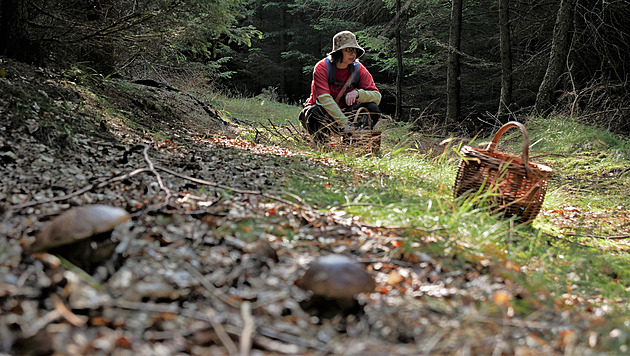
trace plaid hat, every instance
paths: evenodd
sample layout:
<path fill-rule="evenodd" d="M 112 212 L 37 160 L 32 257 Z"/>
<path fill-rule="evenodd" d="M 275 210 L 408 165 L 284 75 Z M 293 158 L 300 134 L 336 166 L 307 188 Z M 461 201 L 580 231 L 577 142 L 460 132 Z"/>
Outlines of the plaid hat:
<path fill-rule="evenodd" d="M 365 52 L 363 48 L 359 46 L 357 42 L 356 37 L 352 32 L 348 31 L 343 31 L 336 34 L 333 38 L 333 50 L 329 54 L 329 55 L 337 51 L 341 50 L 345 48 L 356 48 L 358 52 L 357 54 L 357 58 L 361 57 Z"/>

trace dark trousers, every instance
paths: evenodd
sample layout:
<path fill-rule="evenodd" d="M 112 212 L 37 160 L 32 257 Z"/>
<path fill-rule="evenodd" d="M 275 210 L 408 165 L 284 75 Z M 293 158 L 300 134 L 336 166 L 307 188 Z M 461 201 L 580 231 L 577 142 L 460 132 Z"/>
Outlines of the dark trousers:
<path fill-rule="evenodd" d="M 301 111 L 299 119 L 302 125 L 309 133 L 318 144 L 326 143 L 331 135 L 339 134 L 339 128 L 333 117 L 329 115 L 325 108 L 317 104 L 307 106 Z M 381 115 L 381 111 L 378 105 L 372 101 L 367 103 L 357 103 L 346 109 L 344 113 L 349 117 L 349 123 L 358 129 L 373 129 L 374 125 L 379 121 Z M 362 107 L 366 108 L 369 114 L 361 112 L 355 121 L 355 113 Z"/>

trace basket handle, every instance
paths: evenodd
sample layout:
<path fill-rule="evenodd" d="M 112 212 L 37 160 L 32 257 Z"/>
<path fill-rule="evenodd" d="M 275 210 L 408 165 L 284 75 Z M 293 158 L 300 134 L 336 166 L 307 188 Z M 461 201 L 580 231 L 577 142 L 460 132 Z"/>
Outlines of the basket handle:
<path fill-rule="evenodd" d="M 502 126 L 495 135 L 491 142 L 486 149 L 490 152 L 493 152 L 496 148 L 498 142 L 501 136 L 507 131 L 512 128 L 517 127 L 521 132 L 523 136 L 523 144 L 522 153 L 521 157 L 523 162 L 529 170 L 529 138 L 526 130 L 523 124 L 516 121 L 510 121 Z"/>
<path fill-rule="evenodd" d="M 368 109 L 364 107 L 360 107 L 356 112 L 354 118 L 354 120 L 355 124 L 358 120 L 358 116 L 359 117 L 362 111 L 365 111 L 368 117 L 368 125 L 370 130 L 373 130 L 371 116 L 369 111 Z"/>

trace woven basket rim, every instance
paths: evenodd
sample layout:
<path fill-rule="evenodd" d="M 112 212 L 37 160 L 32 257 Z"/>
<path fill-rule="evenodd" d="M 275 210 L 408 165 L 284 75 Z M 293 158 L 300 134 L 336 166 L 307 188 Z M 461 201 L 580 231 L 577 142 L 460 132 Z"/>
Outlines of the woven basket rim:
<path fill-rule="evenodd" d="M 502 162 L 502 164 L 507 164 L 510 166 L 525 168 L 526 164 L 523 162 L 521 157 L 515 155 L 502 152 L 495 150 L 489 151 L 488 149 L 472 147 L 473 146 L 464 146 L 459 152 L 465 157 L 470 157 L 479 159 L 485 163 L 492 162 L 493 160 Z M 527 163 L 531 168 L 544 174 L 550 174 L 554 171 L 549 166 L 542 164 L 529 161 Z M 507 160 L 502 157 L 495 157 L 498 156 L 510 157 Z"/>

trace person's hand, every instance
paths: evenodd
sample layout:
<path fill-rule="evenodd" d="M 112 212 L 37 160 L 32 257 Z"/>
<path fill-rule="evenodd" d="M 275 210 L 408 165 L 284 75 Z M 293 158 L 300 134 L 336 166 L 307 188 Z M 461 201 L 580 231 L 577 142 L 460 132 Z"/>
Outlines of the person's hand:
<path fill-rule="evenodd" d="M 350 106 L 354 104 L 356 101 L 359 95 L 358 91 L 356 89 L 346 94 L 345 98 L 346 102 L 346 105 Z"/>

